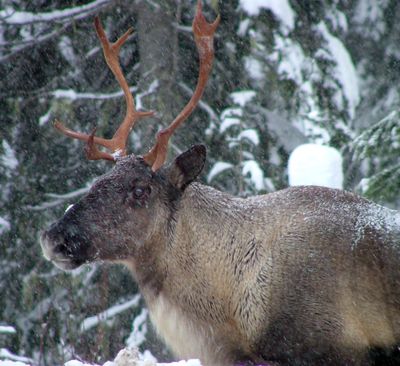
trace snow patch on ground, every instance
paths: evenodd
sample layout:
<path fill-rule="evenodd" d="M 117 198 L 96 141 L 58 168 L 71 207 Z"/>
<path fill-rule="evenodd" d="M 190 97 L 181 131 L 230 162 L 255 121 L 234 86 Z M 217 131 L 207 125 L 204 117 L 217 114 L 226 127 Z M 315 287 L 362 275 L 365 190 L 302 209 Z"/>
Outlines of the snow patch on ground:
<path fill-rule="evenodd" d="M 102 365 L 105 366 L 201 366 L 201 363 L 198 359 L 184 360 L 168 363 L 157 363 L 153 356 L 147 357 L 142 355 L 135 349 L 130 348 L 126 348 L 121 350 L 113 361 L 108 361 Z M 17 360 L 0 360 L 0 366 L 31 366 L 32 362 L 28 359 L 25 359 L 21 361 Z M 101 366 L 96 364 L 84 362 L 76 360 L 70 360 L 63 365 L 66 366 Z M 2 355 L 0 352 L 0 358 Z"/>
<path fill-rule="evenodd" d="M 0 366 L 31 366 L 20 361 L 3 360 L 0 360 Z"/>

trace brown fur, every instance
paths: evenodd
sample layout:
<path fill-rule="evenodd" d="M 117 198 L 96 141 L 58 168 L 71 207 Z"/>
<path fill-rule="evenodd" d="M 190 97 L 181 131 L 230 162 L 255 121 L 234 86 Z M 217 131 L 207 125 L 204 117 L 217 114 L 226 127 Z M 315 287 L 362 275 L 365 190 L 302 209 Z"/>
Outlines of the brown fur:
<path fill-rule="evenodd" d="M 129 157 L 121 161 L 110 175 L 101 179 L 88 195 L 42 236 L 44 254 L 62 268 L 69 269 L 88 261 L 106 259 L 126 264 L 131 270 L 147 303 L 151 318 L 163 339 L 179 357 L 199 357 L 206 366 L 230 365 L 243 361 L 255 363 L 273 361 L 283 365 L 355 365 L 368 364 L 367 352 L 372 347 L 390 348 L 400 342 L 400 299 L 400 216 L 398 212 L 381 207 L 350 193 L 319 187 L 299 187 L 245 199 L 234 197 L 197 183 L 191 183 L 203 166 L 205 153 L 201 147 L 195 147 L 177 158 L 171 166 L 158 173 L 152 173 L 139 158 Z M 147 197 L 131 201 L 127 192 L 132 189 L 133 184 L 151 188 Z"/>

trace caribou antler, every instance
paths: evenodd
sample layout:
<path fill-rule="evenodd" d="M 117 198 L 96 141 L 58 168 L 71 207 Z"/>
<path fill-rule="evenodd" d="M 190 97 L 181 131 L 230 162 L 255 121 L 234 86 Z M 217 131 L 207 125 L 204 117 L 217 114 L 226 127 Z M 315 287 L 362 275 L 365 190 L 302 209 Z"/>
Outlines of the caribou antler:
<path fill-rule="evenodd" d="M 134 100 L 126 80 L 122 72 L 119 62 L 119 52 L 121 47 L 126 41 L 132 32 L 132 28 L 128 29 L 116 42 L 110 43 L 98 17 L 96 17 L 94 22 L 96 31 L 102 45 L 104 56 L 108 66 L 113 73 L 124 93 L 126 104 L 126 114 L 123 121 L 111 139 L 106 139 L 94 136 L 96 128 L 90 135 L 73 131 L 67 128 L 59 121 L 55 121 L 55 127 L 67 136 L 88 142 L 85 149 L 88 160 L 97 160 L 102 159 L 115 161 L 116 156 L 122 156 L 126 155 L 126 143 L 130 132 L 134 124 L 141 118 L 153 115 L 155 112 L 143 112 L 135 110 Z M 102 146 L 110 150 L 113 153 L 107 153 L 99 150 L 96 145 Z"/>
<path fill-rule="evenodd" d="M 199 73 L 197 85 L 194 93 L 189 102 L 171 124 L 166 128 L 158 132 L 155 145 L 144 157 L 145 161 L 152 166 L 153 171 L 157 170 L 165 163 L 169 139 L 174 132 L 190 115 L 197 105 L 204 91 L 212 66 L 214 55 L 213 40 L 215 31 L 220 21 L 219 15 L 213 23 L 208 23 L 202 13 L 202 9 L 201 0 L 198 0 L 196 15 L 193 21 L 192 27 L 200 60 Z"/>
<path fill-rule="evenodd" d="M 101 42 L 106 62 L 116 78 L 124 93 L 126 102 L 126 114 L 123 121 L 111 139 L 106 139 L 95 136 L 95 128 L 90 135 L 73 131 L 67 128 L 59 121 L 55 121 L 55 127 L 67 136 L 86 141 L 86 154 L 88 159 L 93 160 L 103 159 L 112 161 L 116 161 L 116 157 L 126 155 L 126 143 L 130 132 L 134 124 L 141 118 L 153 115 L 155 112 L 144 112 L 136 111 L 133 98 L 128 85 L 120 67 L 118 58 L 120 49 L 132 32 L 131 28 L 114 43 L 110 43 L 106 35 L 98 17 L 95 17 L 95 26 L 97 34 Z M 195 108 L 199 101 L 205 88 L 212 66 L 214 55 L 213 42 L 214 34 L 220 20 L 219 15 L 213 23 L 208 23 L 202 13 L 201 0 L 199 0 L 197 6 L 197 11 L 192 26 L 200 61 L 198 81 L 194 94 L 188 103 L 171 124 L 166 128 L 158 132 L 155 144 L 148 153 L 143 156 L 144 160 L 151 166 L 153 171 L 157 170 L 165 163 L 169 139 L 176 129 L 185 121 Z M 99 145 L 109 149 L 111 153 L 104 152 L 99 150 L 95 145 Z"/>

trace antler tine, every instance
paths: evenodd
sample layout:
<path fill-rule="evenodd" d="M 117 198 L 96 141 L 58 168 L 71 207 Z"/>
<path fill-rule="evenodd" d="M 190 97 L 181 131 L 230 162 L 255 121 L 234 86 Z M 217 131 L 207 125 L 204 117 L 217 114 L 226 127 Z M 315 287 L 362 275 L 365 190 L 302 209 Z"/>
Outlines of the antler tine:
<path fill-rule="evenodd" d="M 129 133 L 136 121 L 144 117 L 151 116 L 155 113 L 151 111 L 145 112 L 136 111 L 133 98 L 126 80 L 122 72 L 119 62 L 119 52 L 121 47 L 125 42 L 134 29 L 130 28 L 114 43 L 110 43 L 107 38 L 100 21 L 98 17 L 95 17 L 95 28 L 102 45 L 105 59 L 110 69 L 119 83 L 124 93 L 127 107 L 125 118 L 113 136 L 114 151 L 120 150 L 125 152 L 126 143 Z"/>
<path fill-rule="evenodd" d="M 115 155 L 121 156 L 126 155 L 126 143 L 130 132 L 135 122 L 141 118 L 153 115 L 155 112 L 143 112 L 135 110 L 134 100 L 120 66 L 119 61 L 119 52 L 121 47 L 126 41 L 132 32 L 132 28 L 129 28 L 115 43 L 110 43 L 98 17 L 96 17 L 94 22 L 97 35 L 102 45 L 104 56 L 107 64 L 117 80 L 124 93 L 126 104 L 126 113 L 124 119 L 111 139 L 105 139 L 94 136 L 95 129 L 90 135 L 73 131 L 67 128 L 59 121 L 55 121 L 55 127 L 67 136 L 88 142 L 85 149 L 88 160 L 94 160 L 104 159 L 106 160 L 115 161 Z M 112 151 L 112 154 L 100 151 L 95 145 L 100 145 Z"/>
<path fill-rule="evenodd" d="M 171 124 L 166 128 L 158 132 L 155 144 L 147 154 L 143 156 L 144 160 L 151 166 L 153 171 L 158 170 L 164 163 L 166 159 L 168 142 L 174 132 L 188 117 L 196 107 L 203 93 L 211 70 L 214 57 L 214 51 L 213 44 L 214 34 L 219 23 L 220 19 L 219 15 L 213 23 L 208 23 L 205 18 L 202 12 L 202 7 L 201 0 L 198 0 L 196 15 L 193 21 L 192 27 L 199 56 L 200 61 L 198 81 L 195 91 L 188 103 Z"/>

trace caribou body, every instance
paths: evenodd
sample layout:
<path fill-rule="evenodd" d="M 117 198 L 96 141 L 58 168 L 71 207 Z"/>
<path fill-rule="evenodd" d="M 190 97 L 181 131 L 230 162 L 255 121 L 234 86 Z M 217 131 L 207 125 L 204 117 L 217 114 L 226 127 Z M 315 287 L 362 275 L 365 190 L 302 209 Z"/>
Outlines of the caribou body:
<path fill-rule="evenodd" d="M 118 62 L 118 51 L 128 37 L 129 31 L 114 43 L 109 43 L 98 18 L 95 24 L 107 62 L 125 93 L 127 112 L 124 120 L 112 139 L 108 140 L 69 130 L 59 122 L 55 126 L 68 136 L 86 141 L 88 158 L 115 161 L 114 168 L 95 182 L 88 194 L 67 211 L 64 216 L 43 233 L 41 243 L 45 257 L 62 269 L 69 270 L 98 260 L 123 263 L 131 270 L 147 303 L 152 321 L 160 334 L 178 357 L 199 358 L 205 366 L 218 366 L 268 364 L 291 365 L 371 365 L 368 353 L 373 347 L 388 350 L 400 344 L 400 213 L 387 209 L 348 192 L 314 186 L 292 188 L 256 197 L 238 198 L 195 182 L 204 165 L 206 154 L 204 145 L 197 145 L 180 155 L 169 165 L 164 164 L 169 137 L 191 112 L 201 96 L 212 64 L 212 39 L 218 20 L 211 25 L 204 20 L 200 4 L 193 26 L 200 57 L 200 71 L 199 82 L 192 99 L 172 124 L 158 134 L 155 146 L 144 156 L 127 155 L 125 147 L 129 132 L 136 121 L 150 112 L 136 112 L 131 94 Z M 110 153 L 99 150 L 97 144 L 107 148 Z"/>

